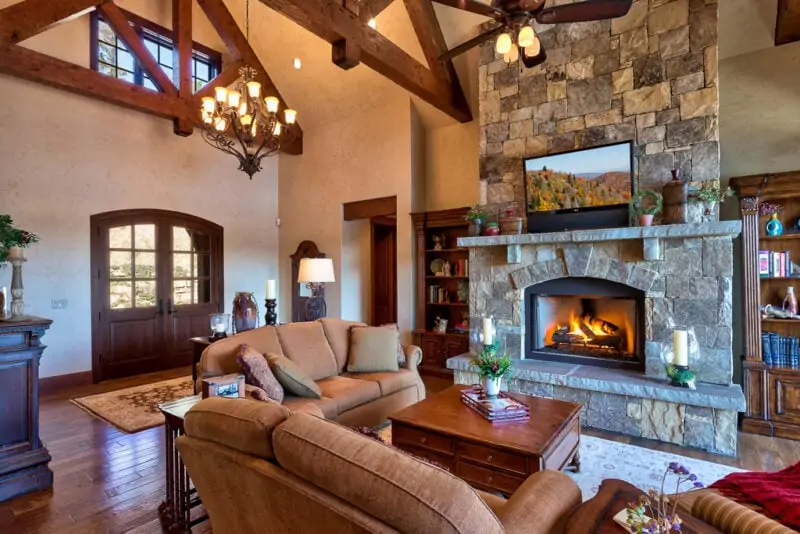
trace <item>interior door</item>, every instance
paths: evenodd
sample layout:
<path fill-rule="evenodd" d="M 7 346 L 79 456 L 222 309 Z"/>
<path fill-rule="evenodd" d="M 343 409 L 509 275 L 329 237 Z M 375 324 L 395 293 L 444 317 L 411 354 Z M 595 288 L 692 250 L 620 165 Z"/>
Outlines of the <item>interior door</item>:
<path fill-rule="evenodd" d="M 371 219 L 372 249 L 371 257 L 372 269 L 372 325 L 378 325 L 397 322 L 397 307 L 396 303 L 397 285 L 396 267 L 397 263 L 396 252 L 396 219 L 392 217 L 381 217 Z"/>
<path fill-rule="evenodd" d="M 208 314 L 222 309 L 222 228 L 210 222 L 180 213 L 157 210 L 129 210 L 92 216 L 92 248 L 93 377 L 96 382 L 191 364 L 190 337 L 208 334 Z"/>

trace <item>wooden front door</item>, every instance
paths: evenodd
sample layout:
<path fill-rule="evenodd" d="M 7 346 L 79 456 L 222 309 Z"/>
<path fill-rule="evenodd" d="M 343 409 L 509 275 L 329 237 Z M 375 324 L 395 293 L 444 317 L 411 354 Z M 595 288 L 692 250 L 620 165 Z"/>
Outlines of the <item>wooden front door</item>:
<path fill-rule="evenodd" d="M 190 337 L 208 334 L 208 314 L 223 310 L 222 228 L 208 221 L 181 213 L 158 210 L 127 210 L 96 215 L 91 217 L 92 235 L 93 377 L 96 382 L 192 364 Z"/>
<path fill-rule="evenodd" d="M 376 217 L 371 219 L 372 249 L 371 253 L 372 273 L 372 286 L 371 290 L 372 302 L 372 325 L 378 325 L 397 322 L 397 283 L 396 268 L 397 264 L 396 249 L 396 217 Z"/>

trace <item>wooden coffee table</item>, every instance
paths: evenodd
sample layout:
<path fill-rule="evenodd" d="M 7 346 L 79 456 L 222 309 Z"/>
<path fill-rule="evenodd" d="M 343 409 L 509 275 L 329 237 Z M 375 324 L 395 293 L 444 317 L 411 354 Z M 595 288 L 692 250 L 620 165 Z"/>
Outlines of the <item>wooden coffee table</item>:
<path fill-rule="evenodd" d="M 533 473 L 547 469 L 560 470 L 569 466 L 579 471 L 580 419 L 581 404 L 517 394 L 509 395 L 530 407 L 530 420 L 525 422 L 493 424 L 462 403 L 459 392 L 467 386 L 456 385 L 392 415 L 392 444 L 398 448 L 437 463 L 479 489 L 510 495 Z"/>
<path fill-rule="evenodd" d="M 565 534 L 622 534 L 625 530 L 612 519 L 616 514 L 628 507 L 628 503 L 636 501 L 645 492 L 625 481 L 614 479 L 608 479 L 603 481 L 597 494 L 591 499 L 582 504 L 571 513 L 566 526 Z M 681 526 L 681 534 L 721 534 L 719 530 L 681 510 L 678 515 L 683 522 Z"/>

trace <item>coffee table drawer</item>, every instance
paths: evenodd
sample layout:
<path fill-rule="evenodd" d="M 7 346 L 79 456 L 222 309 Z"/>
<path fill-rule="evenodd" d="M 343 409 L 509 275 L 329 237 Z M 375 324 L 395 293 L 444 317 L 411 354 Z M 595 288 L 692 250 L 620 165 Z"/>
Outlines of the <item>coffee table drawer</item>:
<path fill-rule="evenodd" d="M 465 458 L 481 464 L 518 473 L 522 475 L 527 475 L 528 473 L 526 457 L 476 444 L 460 441 L 457 445 L 457 453 L 460 458 Z"/>
<path fill-rule="evenodd" d="M 427 432 L 411 427 L 400 425 L 393 425 L 392 430 L 392 441 L 393 443 L 410 445 L 444 453 L 452 456 L 454 452 L 454 440 L 442 435 Z"/>
<path fill-rule="evenodd" d="M 456 472 L 458 476 L 473 485 L 493 489 L 505 494 L 510 494 L 516 491 L 518 488 L 526 479 L 525 477 L 519 477 L 505 474 L 465 462 L 458 462 Z"/>
<path fill-rule="evenodd" d="M 413 446 L 409 446 L 404 444 L 396 444 L 397 448 L 409 454 L 426 460 L 441 468 L 445 469 L 451 473 L 455 473 L 455 461 L 452 457 L 448 457 L 440 454 L 435 453 L 429 450 Z"/>

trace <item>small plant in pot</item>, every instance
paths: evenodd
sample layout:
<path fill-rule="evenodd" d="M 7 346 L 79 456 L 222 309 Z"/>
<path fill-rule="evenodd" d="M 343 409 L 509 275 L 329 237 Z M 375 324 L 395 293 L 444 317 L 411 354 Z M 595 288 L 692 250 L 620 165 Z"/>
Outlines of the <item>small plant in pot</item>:
<path fill-rule="evenodd" d="M 486 217 L 486 213 L 481 205 L 475 202 L 469 209 L 464 219 L 469 223 L 469 236 L 476 237 L 481 235 L 483 223 Z"/>
<path fill-rule="evenodd" d="M 497 356 L 497 344 L 484 347 L 481 353 L 472 360 L 472 365 L 475 370 L 481 377 L 481 385 L 486 395 L 491 397 L 495 397 L 499 394 L 501 382 L 510 371 L 512 365 L 511 358 L 506 355 Z"/>
<path fill-rule="evenodd" d="M 15 227 L 11 216 L 6 214 L 0 214 L 0 268 L 13 257 L 19 258 L 24 257 L 23 249 L 39 241 L 39 237 L 37 235 Z"/>
<path fill-rule="evenodd" d="M 690 188 L 689 199 L 690 202 L 702 204 L 703 210 L 703 217 L 705 221 L 711 221 L 718 205 L 734 194 L 733 190 L 729 187 L 723 188 L 718 180 L 710 180 L 699 183 L 701 185 L 694 185 Z"/>
<path fill-rule="evenodd" d="M 523 222 L 523 218 L 517 215 L 517 211 L 513 206 L 505 210 L 504 215 L 499 218 L 499 224 L 502 235 L 518 235 L 522 233 Z"/>
<path fill-rule="evenodd" d="M 657 191 L 648 189 L 639 190 L 633 197 L 629 205 L 631 215 L 637 217 L 639 226 L 651 226 L 655 215 L 661 211 L 663 202 L 663 198 L 661 193 Z"/>

